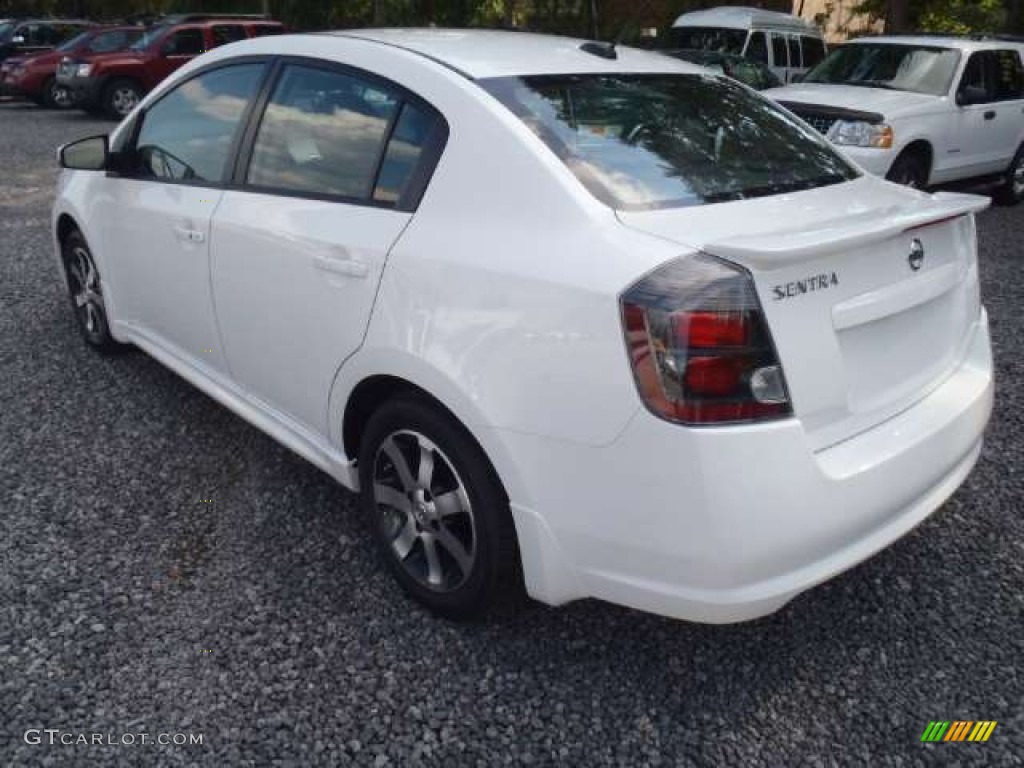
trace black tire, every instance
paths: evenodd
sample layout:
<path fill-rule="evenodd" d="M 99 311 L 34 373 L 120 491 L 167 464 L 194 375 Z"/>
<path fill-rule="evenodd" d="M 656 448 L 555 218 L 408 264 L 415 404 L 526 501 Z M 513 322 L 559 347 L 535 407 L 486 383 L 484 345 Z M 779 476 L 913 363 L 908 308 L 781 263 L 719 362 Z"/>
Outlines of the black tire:
<path fill-rule="evenodd" d="M 994 190 L 993 201 L 998 204 L 1006 206 L 1015 205 L 1024 200 L 1024 144 L 1018 150 L 1014 158 L 1006 172 L 1000 185 Z"/>
<path fill-rule="evenodd" d="M 102 283 L 92 254 L 82 234 L 76 230 L 68 235 L 62 244 L 62 253 L 70 300 L 78 328 L 87 343 L 101 353 L 109 354 L 122 352 L 128 348 L 111 337 L 102 291 Z"/>
<path fill-rule="evenodd" d="M 479 445 L 451 415 L 425 398 L 403 396 L 383 404 L 369 419 L 359 450 L 360 502 L 386 564 L 405 592 L 430 609 L 446 617 L 460 619 L 475 617 L 503 606 L 517 604 L 523 595 L 518 547 L 508 499 L 494 471 Z M 404 492 L 397 463 L 391 458 L 396 450 L 403 456 L 410 480 L 419 481 L 424 449 L 431 455 L 425 491 Z M 375 481 L 395 495 L 407 509 L 378 502 Z M 456 496 L 468 503 L 468 511 L 450 512 L 465 506 L 442 504 Z M 439 583 L 431 587 L 431 576 L 435 571 L 430 561 L 438 566 Z M 450 548 L 453 535 L 461 549 Z M 430 538 L 433 559 L 426 557 Z"/>
<path fill-rule="evenodd" d="M 913 188 L 924 190 L 927 186 L 929 171 L 928 161 L 923 153 L 912 150 L 906 150 L 895 159 L 885 178 L 892 182 Z"/>
<path fill-rule="evenodd" d="M 109 117 L 116 120 L 120 120 L 127 116 L 143 97 L 142 88 L 133 80 L 122 78 L 113 80 L 104 88 L 101 100 L 103 112 Z"/>
<path fill-rule="evenodd" d="M 73 106 L 73 99 L 70 92 L 66 87 L 59 84 L 54 77 L 50 77 L 44 84 L 42 91 L 42 105 L 52 109 L 67 109 Z"/>

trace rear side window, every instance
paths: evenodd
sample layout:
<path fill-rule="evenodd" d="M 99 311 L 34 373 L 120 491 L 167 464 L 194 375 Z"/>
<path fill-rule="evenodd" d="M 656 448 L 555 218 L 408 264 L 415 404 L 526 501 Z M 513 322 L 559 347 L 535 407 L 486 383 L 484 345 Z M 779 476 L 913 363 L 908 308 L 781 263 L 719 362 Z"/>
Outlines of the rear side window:
<path fill-rule="evenodd" d="M 799 36 L 791 35 L 787 37 L 789 52 L 789 67 L 802 68 L 802 58 L 800 52 Z"/>
<path fill-rule="evenodd" d="M 216 25 L 212 27 L 213 46 L 218 46 L 245 39 L 246 37 L 244 28 L 240 25 Z"/>
<path fill-rule="evenodd" d="M 221 182 L 226 178 L 228 161 L 233 140 L 246 107 L 257 91 L 265 67 L 260 62 L 223 67 L 207 72 L 187 81 L 164 96 L 145 113 L 136 144 L 140 175 L 145 177 L 168 181 Z"/>
<path fill-rule="evenodd" d="M 823 43 L 820 39 L 808 36 L 802 36 L 803 63 L 804 67 L 809 68 L 816 66 L 824 57 L 824 47 Z"/>
<path fill-rule="evenodd" d="M 834 184 L 854 178 L 858 175 L 816 132 L 804 126 L 771 102 L 724 78 L 696 75 L 642 74 L 568 75 L 498 78 L 480 81 L 481 85 L 525 122 L 565 164 L 595 197 L 618 210 L 644 210 L 690 206 L 770 195 Z"/>
<path fill-rule="evenodd" d="M 406 103 L 396 123 L 382 162 L 374 193 L 374 200 L 396 203 L 400 200 L 408 188 L 435 124 L 434 118 L 412 104 Z"/>
<path fill-rule="evenodd" d="M 767 64 L 769 63 L 767 43 L 764 32 L 760 31 L 755 31 L 751 33 L 745 54 L 747 58 Z"/>
<path fill-rule="evenodd" d="M 289 64 L 284 69 L 264 113 L 254 144 L 246 181 L 251 185 L 269 189 L 366 200 L 371 199 L 378 163 L 392 122 L 398 115 L 400 103 L 396 97 L 382 88 L 347 74 Z"/>
<path fill-rule="evenodd" d="M 993 57 L 996 70 L 994 79 L 996 100 L 1015 100 L 1024 98 L 1024 68 L 1022 64 L 1020 55 L 1014 50 L 994 50 Z"/>
<path fill-rule="evenodd" d="M 785 36 L 777 33 L 772 33 L 772 42 L 773 65 L 777 67 L 789 67 L 787 43 Z"/>

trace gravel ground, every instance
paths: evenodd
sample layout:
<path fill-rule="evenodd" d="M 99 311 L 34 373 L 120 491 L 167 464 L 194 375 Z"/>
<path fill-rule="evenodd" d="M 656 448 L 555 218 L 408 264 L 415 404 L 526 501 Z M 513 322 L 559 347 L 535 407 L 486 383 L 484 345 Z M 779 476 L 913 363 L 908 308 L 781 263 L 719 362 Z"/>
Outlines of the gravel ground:
<path fill-rule="evenodd" d="M 998 404 L 983 457 L 972 477 L 945 507 L 911 535 L 867 563 L 798 599 L 775 616 L 742 626 L 705 627 L 648 616 L 594 601 L 553 609 L 535 605 L 485 624 L 458 625 L 434 618 L 402 598 L 377 559 L 349 493 L 139 352 L 107 360 L 89 352 L 74 331 L 70 310 L 54 276 L 47 231 L 56 144 L 110 128 L 80 115 L 0 104 L 0 590 L 0 764 L 21 765 L 642 765 L 1024 765 L 1024 531 L 1021 456 L 1024 449 L 1020 248 L 1024 208 L 991 210 L 980 217 L 984 295 L 991 315 L 999 372 Z M 919 744 L 929 720 L 990 719 L 1000 722 L 987 744 Z M 136 734 L 133 746 L 25 744 L 25 730 L 50 728 L 72 733 Z M 202 746 L 139 745 L 141 733 L 203 734 Z"/>

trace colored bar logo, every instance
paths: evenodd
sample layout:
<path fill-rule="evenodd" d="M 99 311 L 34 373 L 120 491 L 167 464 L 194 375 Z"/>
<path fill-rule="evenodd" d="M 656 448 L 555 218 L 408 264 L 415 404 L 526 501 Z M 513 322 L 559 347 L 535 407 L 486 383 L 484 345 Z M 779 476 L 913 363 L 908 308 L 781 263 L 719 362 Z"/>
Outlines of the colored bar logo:
<path fill-rule="evenodd" d="M 964 741 L 977 742 L 983 742 L 988 741 L 998 721 L 930 721 L 920 739 L 921 742 L 960 742 Z"/>

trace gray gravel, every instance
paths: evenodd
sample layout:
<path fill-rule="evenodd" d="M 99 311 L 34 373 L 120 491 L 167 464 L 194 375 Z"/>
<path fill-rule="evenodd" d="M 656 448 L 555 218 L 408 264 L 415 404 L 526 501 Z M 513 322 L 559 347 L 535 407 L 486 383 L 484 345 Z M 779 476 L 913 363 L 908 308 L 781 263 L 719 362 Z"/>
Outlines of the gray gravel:
<path fill-rule="evenodd" d="M 56 144 L 110 128 L 83 116 L 0 104 L 0 765 L 396 765 L 837 765 L 1024 764 L 1024 529 L 1021 461 L 1023 447 L 1021 242 L 1024 208 L 993 210 L 981 215 L 982 271 L 999 367 L 999 399 L 983 459 L 966 485 L 939 513 L 895 546 L 767 619 L 741 626 L 707 627 L 665 620 L 593 601 L 552 610 L 535 605 L 485 624 L 458 625 L 434 618 L 401 597 L 374 554 L 350 494 L 141 353 L 104 360 L 81 343 L 52 268 L 47 231 Z M 108 734 L 202 733 L 202 746 L 27 745 L 22 735 L 30 728 Z M 1000 721 L 988 743 L 921 745 L 918 737 L 932 719 L 992 719 Z"/>

